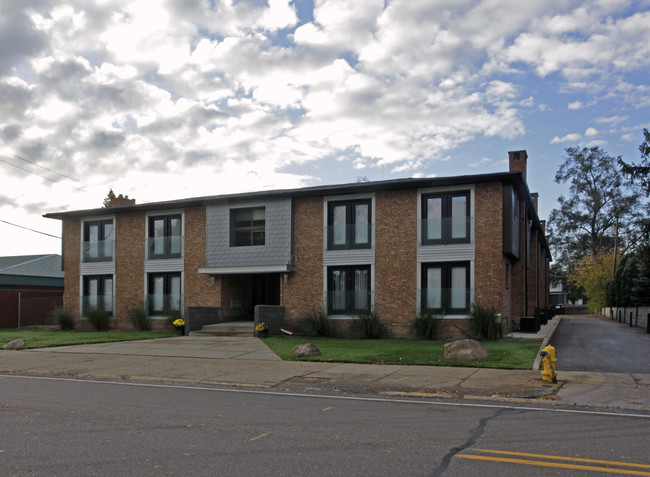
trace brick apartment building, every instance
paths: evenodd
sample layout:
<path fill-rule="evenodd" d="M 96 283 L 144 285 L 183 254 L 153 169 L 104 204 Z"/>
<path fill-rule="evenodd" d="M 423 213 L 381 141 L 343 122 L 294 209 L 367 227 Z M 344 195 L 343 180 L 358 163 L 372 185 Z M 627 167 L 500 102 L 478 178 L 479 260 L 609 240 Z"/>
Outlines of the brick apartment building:
<path fill-rule="evenodd" d="M 543 223 L 537 216 L 537 195 L 529 192 L 526 182 L 527 151 L 509 152 L 510 172 L 424 179 L 406 179 L 214 196 L 136 205 L 132 199 L 115 201 L 114 207 L 46 214 L 63 222 L 66 309 L 78 318 L 87 306 L 102 306 L 114 316 L 114 328 L 129 329 L 128 310 L 145 307 L 154 327 L 163 327 L 166 310 L 217 309 L 221 321 L 251 318 L 255 305 L 279 305 L 285 309 L 285 328 L 291 329 L 299 318 L 318 309 L 327 312 L 342 333 L 348 320 L 367 310 L 375 311 L 396 337 L 408 337 L 411 319 L 422 309 L 445 314 L 443 332 L 449 337 L 461 337 L 472 303 L 495 307 L 506 321 L 517 325 L 521 317 L 533 315 L 535 309 L 549 306 L 549 251 Z"/>

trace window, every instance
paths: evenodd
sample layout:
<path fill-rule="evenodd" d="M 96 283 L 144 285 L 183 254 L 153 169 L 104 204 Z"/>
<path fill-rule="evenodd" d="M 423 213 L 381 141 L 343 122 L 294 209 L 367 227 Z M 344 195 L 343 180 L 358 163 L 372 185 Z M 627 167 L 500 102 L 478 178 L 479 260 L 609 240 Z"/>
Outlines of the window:
<path fill-rule="evenodd" d="M 451 262 L 449 263 L 428 263 L 422 264 L 421 280 L 422 280 L 421 306 L 423 310 L 429 310 L 437 313 L 456 314 L 469 312 L 471 298 L 470 293 L 470 262 Z"/>
<path fill-rule="evenodd" d="M 98 275 L 96 276 L 83 276 L 83 291 L 82 310 L 86 310 L 90 308 L 99 308 L 103 309 L 112 315 L 113 313 L 113 275 Z"/>
<path fill-rule="evenodd" d="M 344 267 L 328 267 L 328 314 L 333 315 L 343 314 L 345 315 L 368 312 L 371 308 L 370 291 L 370 266 L 348 266 Z"/>
<path fill-rule="evenodd" d="M 466 191 L 428 194 L 422 196 L 422 244 L 426 245 L 435 244 L 470 243 L 470 192 Z"/>
<path fill-rule="evenodd" d="M 181 274 L 178 272 L 174 273 L 151 273 L 148 277 L 148 315 L 161 315 L 172 310 L 182 311 L 181 278 Z"/>
<path fill-rule="evenodd" d="M 328 228 L 328 250 L 366 248 L 371 248 L 371 199 L 358 200 L 341 202 L 329 202 L 327 222 Z"/>
<path fill-rule="evenodd" d="M 113 230 L 113 222 L 110 218 L 109 220 L 103 220 L 84 222 L 83 241 L 83 245 L 82 249 L 84 262 L 92 262 L 113 261 L 113 245 L 114 241 Z"/>
<path fill-rule="evenodd" d="M 182 257 L 182 217 L 179 213 L 175 215 L 159 216 L 149 217 L 148 259 L 177 258 Z"/>
<path fill-rule="evenodd" d="M 257 207 L 255 208 L 232 209 L 230 214 L 231 232 L 231 246 L 257 246 L 265 244 L 265 207 Z"/>

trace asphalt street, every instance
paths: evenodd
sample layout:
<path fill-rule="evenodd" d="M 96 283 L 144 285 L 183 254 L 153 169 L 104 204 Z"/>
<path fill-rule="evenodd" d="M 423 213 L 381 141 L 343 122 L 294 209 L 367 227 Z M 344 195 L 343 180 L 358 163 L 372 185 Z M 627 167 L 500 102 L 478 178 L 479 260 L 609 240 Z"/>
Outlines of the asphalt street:
<path fill-rule="evenodd" d="M 314 476 L 447 476 L 492 475 L 526 476 L 611 474 L 650 475 L 650 461 L 647 450 L 648 415 L 545 408 L 499 403 L 474 403 L 445 400 L 316 395 L 185 385 L 158 385 L 124 382 L 103 382 L 55 377 L 0 376 L 0 399 L 3 425 L 0 429 L 0 475 L 57 477 L 133 475 L 144 476 L 259 476 L 309 475 Z"/>
<path fill-rule="evenodd" d="M 650 335 L 640 328 L 634 328 L 614 320 L 598 317 L 564 316 L 555 331 L 551 343 L 556 349 L 558 371 L 584 371 L 610 373 L 627 373 L 650 374 Z"/>

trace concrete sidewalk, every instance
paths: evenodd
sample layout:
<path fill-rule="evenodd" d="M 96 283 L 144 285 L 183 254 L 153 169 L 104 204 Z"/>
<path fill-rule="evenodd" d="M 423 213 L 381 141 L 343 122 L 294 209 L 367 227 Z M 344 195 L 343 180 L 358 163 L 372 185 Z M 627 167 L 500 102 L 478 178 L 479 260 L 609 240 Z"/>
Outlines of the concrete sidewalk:
<path fill-rule="evenodd" d="M 650 411 L 650 375 L 560 372 L 557 384 L 543 382 L 539 370 L 505 370 L 455 367 L 381 365 L 282 361 L 260 339 L 235 337 L 177 337 L 164 339 L 73 346 L 17 351 L 0 351 L 0 373 L 9 374 L 76 377 L 94 379 L 189 383 L 267 388 L 286 391 L 310 391 L 424 395 L 444 397 L 501 400 L 539 400 L 567 405 L 578 405 Z M 540 334 L 514 337 L 541 339 L 553 335 L 549 327 Z"/>

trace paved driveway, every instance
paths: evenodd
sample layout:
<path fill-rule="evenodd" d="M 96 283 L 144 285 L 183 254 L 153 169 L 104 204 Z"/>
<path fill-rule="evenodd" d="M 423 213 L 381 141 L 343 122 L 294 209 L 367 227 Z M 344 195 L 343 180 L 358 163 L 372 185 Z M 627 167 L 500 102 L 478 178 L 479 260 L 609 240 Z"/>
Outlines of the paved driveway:
<path fill-rule="evenodd" d="M 575 316 L 564 316 L 553 336 L 551 343 L 556 349 L 557 357 L 557 369 L 565 371 L 586 371 L 612 373 L 631 373 L 650 374 L 650 334 L 646 334 L 644 329 L 638 328 L 632 328 L 627 325 L 606 318 Z"/>

